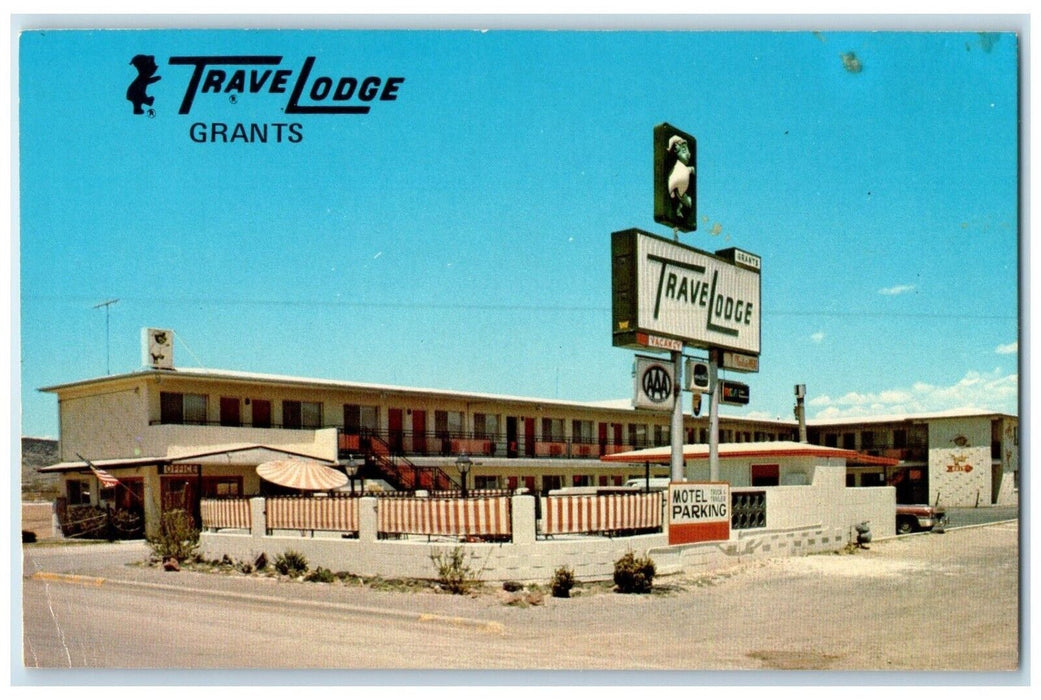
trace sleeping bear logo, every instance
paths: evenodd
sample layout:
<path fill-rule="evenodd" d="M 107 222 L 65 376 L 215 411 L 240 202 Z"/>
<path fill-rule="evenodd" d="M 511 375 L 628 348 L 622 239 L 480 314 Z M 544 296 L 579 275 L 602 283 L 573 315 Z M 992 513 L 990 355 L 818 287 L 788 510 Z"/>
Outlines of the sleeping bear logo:
<path fill-rule="evenodd" d="M 138 70 L 138 75 L 127 88 L 126 99 L 133 103 L 133 114 L 144 114 L 143 105 L 153 106 L 154 97 L 148 95 L 147 90 L 149 85 L 160 80 L 160 76 L 155 75 L 158 68 L 153 55 L 138 54 L 129 62 Z M 149 110 L 150 115 L 154 114 L 154 110 Z"/>

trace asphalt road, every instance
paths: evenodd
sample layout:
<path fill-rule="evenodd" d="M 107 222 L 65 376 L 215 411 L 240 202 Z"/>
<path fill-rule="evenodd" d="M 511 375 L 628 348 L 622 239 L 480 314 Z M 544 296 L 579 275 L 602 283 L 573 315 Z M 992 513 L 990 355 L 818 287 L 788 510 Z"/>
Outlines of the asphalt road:
<path fill-rule="evenodd" d="M 580 670 L 901 670 L 1009 672 L 1019 667 L 1018 528 L 1015 522 L 952 529 L 943 535 L 925 533 L 876 542 L 855 554 L 752 561 L 712 575 L 658 578 L 654 596 L 627 596 L 590 588 L 569 601 L 550 598 L 530 606 L 512 604 L 496 589 L 472 597 L 424 592 L 402 592 L 186 571 L 175 573 L 125 563 L 145 558 L 142 543 L 24 547 L 22 590 L 24 615 L 23 658 L 30 682 L 41 682 L 49 669 L 419 669 Z"/>

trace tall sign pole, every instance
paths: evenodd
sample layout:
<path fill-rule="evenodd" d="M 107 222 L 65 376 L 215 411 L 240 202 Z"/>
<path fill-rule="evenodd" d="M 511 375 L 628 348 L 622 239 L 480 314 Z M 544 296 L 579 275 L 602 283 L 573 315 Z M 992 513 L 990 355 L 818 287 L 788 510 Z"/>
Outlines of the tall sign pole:
<path fill-rule="evenodd" d="M 710 405 L 709 410 L 709 455 L 710 481 L 715 482 L 720 481 L 719 466 L 719 410 L 720 388 L 718 380 L 718 369 L 716 353 L 710 351 L 709 356 Z"/>
<path fill-rule="evenodd" d="M 671 352 L 676 379 L 674 386 L 675 398 L 671 418 L 670 441 L 671 446 L 670 475 L 672 481 L 685 481 L 685 465 L 683 455 L 684 438 L 683 429 L 682 389 L 683 355 L 682 350 L 675 350 Z"/>

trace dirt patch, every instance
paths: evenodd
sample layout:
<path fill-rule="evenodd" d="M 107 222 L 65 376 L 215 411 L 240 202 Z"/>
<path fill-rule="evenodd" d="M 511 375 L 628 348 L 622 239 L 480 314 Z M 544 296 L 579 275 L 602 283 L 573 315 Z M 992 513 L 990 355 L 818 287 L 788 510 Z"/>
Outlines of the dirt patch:
<path fill-rule="evenodd" d="M 817 651 L 760 650 L 749 652 L 748 657 L 761 662 L 764 668 L 774 670 L 826 670 L 832 668 L 840 656 Z"/>

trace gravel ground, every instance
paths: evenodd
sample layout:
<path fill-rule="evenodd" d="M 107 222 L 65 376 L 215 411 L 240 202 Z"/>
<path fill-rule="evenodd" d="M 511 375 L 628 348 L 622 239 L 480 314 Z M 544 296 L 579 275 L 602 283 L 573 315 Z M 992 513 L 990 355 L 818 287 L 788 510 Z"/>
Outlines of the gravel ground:
<path fill-rule="evenodd" d="M 655 591 L 647 596 L 614 594 L 609 584 L 579 584 L 570 599 L 552 599 L 547 590 L 508 593 L 490 585 L 471 595 L 453 595 L 428 589 L 377 589 L 370 586 L 308 583 L 288 579 L 185 571 L 171 573 L 149 566 L 117 564 L 101 558 L 98 565 L 73 567 L 77 573 L 119 580 L 300 599 L 468 618 L 498 623 L 508 641 L 534 649 L 530 668 L 572 668 L 713 670 L 802 669 L 816 670 L 1015 671 L 1019 664 L 1019 527 L 1015 521 L 883 540 L 851 553 L 747 561 L 711 574 L 684 574 L 655 578 Z M 54 570 L 59 557 L 45 548 L 26 548 L 26 576 L 37 570 Z M 472 656 L 469 668 L 483 668 Z"/>

